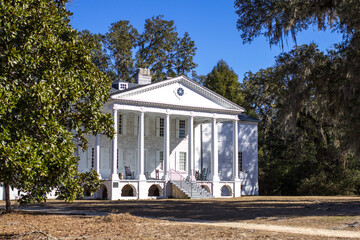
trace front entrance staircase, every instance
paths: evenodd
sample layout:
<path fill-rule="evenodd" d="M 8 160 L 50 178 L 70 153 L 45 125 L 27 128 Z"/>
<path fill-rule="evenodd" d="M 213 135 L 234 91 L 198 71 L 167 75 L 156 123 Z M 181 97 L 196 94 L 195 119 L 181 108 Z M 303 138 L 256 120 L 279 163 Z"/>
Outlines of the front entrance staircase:
<path fill-rule="evenodd" d="M 184 178 L 180 173 L 172 169 L 170 174 L 170 183 L 177 188 L 182 192 L 188 197 L 192 199 L 198 199 L 213 198 L 213 196 L 205 189 L 195 182 L 193 182 L 189 179 Z"/>

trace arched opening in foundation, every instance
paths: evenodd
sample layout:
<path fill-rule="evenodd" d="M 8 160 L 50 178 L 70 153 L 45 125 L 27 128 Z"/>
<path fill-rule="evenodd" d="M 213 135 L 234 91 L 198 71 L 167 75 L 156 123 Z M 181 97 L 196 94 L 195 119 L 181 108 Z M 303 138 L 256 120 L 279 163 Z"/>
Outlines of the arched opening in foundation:
<path fill-rule="evenodd" d="M 206 185 L 201 185 L 202 188 L 208 192 L 211 193 L 210 190 L 210 188 Z"/>
<path fill-rule="evenodd" d="M 231 187 L 227 185 L 223 185 L 221 189 L 221 196 L 232 196 L 232 191 Z"/>
<path fill-rule="evenodd" d="M 124 196 L 129 196 L 131 197 L 136 196 L 136 190 L 134 186 L 130 184 L 125 185 L 122 189 L 121 196 L 126 197 Z"/>
<path fill-rule="evenodd" d="M 158 185 L 155 184 L 151 185 L 148 191 L 148 196 L 161 196 L 162 194 L 162 188 Z"/>

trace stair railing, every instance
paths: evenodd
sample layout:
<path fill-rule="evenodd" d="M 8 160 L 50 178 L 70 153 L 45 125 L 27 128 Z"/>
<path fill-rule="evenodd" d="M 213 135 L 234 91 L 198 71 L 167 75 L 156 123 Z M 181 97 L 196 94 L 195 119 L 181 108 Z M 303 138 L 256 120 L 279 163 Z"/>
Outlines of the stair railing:
<path fill-rule="evenodd" d="M 170 175 L 170 180 L 174 182 L 179 185 L 179 187 L 186 191 L 192 197 L 195 192 L 202 194 L 200 195 L 208 196 L 211 194 L 197 183 L 196 182 L 192 182 L 190 178 L 188 176 L 187 178 L 183 177 L 180 173 L 173 169 L 172 169 L 168 172 L 170 172 L 169 177 Z"/>

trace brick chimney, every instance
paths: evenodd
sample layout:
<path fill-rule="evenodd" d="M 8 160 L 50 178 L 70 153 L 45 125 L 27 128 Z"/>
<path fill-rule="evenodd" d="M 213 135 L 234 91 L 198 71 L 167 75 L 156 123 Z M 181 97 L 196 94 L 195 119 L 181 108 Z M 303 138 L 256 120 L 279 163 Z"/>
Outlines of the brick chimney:
<path fill-rule="evenodd" d="M 150 69 L 143 68 L 139 68 L 137 71 L 137 73 L 135 79 L 135 83 L 140 85 L 144 85 L 151 84 L 151 76 Z"/>

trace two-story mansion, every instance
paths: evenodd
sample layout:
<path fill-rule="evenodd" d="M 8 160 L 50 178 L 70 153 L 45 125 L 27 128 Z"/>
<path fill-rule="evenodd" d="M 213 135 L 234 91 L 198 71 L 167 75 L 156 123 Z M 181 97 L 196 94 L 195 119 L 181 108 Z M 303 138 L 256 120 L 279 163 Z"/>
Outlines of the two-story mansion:
<path fill-rule="evenodd" d="M 95 197 L 114 200 L 131 198 L 142 199 L 157 197 L 190 197 L 194 198 L 251 195 L 258 195 L 257 134 L 257 120 L 243 114 L 244 109 L 201 85 L 183 76 L 170 79 L 152 84 L 149 69 L 140 69 L 136 79 L 136 84 L 119 81 L 113 83 L 110 100 L 104 105 L 104 111 L 112 113 L 116 134 L 113 141 L 102 135 L 88 137 L 89 147 L 86 152 L 78 151 L 80 171 L 87 171 L 92 167 L 100 174 L 103 184 Z"/>

